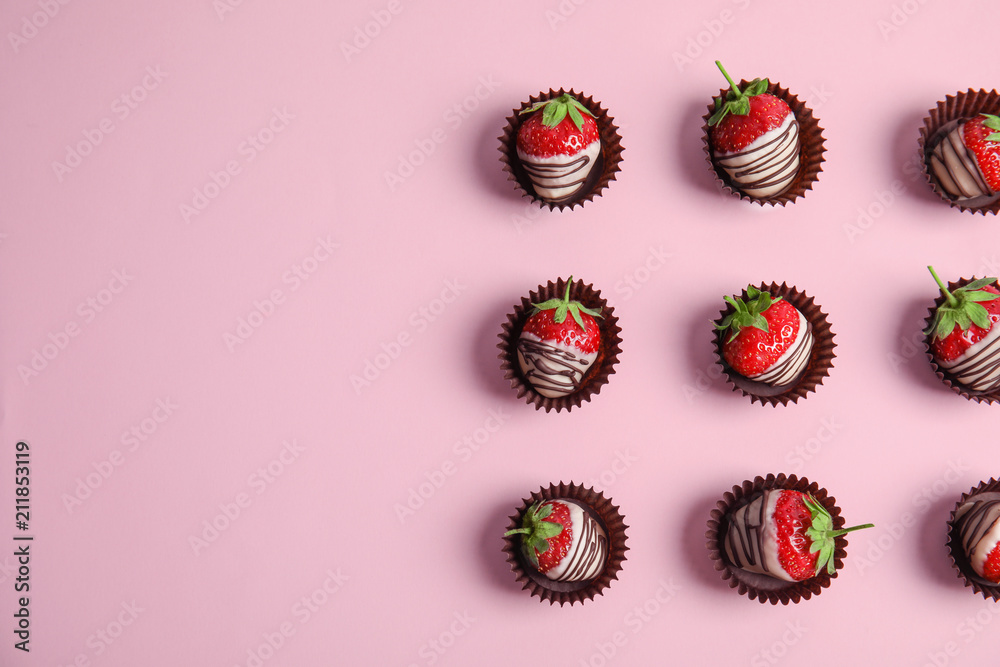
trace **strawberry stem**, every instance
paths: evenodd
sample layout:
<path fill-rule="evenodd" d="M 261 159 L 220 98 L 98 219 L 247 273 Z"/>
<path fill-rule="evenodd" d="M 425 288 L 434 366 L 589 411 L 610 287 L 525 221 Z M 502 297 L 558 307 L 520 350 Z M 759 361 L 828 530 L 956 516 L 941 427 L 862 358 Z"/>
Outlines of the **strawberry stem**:
<path fill-rule="evenodd" d="M 936 273 L 932 266 L 927 266 L 929 270 L 941 291 L 946 297 L 949 305 L 954 307 L 958 305 L 958 300 L 948 289 Z"/>
<path fill-rule="evenodd" d="M 733 80 L 723 66 L 720 61 L 716 60 L 715 63 L 731 86 L 732 90 L 736 93 L 737 97 L 742 97 L 743 94 L 736 83 Z"/>
<path fill-rule="evenodd" d="M 570 300 L 569 298 L 571 289 L 573 282 L 573 277 L 571 274 L 568 280 L 565 293 L 563 303 L 568 305 Z"/>
<path fill-rule="evenodd" d="M 870 528 L 874 528 L 874 524 L 865 524 L 843 529 L 833 531 L 828 535 L 831 537 L 836 537 L 858 530 Z"/>

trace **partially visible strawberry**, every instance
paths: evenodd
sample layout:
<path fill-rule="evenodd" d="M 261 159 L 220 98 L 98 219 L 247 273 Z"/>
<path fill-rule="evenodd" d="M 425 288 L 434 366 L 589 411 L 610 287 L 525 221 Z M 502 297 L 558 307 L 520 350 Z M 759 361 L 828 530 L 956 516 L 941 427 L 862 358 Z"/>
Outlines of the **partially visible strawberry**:
<path fill-rule="evenodd" d="M 713 149 L 718 153 L 734 153 L 742 150 L 766 133 L 781 126 L 792 110 L 784 100 L 766 92 L 770 82 L 766 79 L 754 79 L 743 92 L 728 74 L 719 61 L 715 61 L 731 86 L 724 101 L 721 97 L 715 99 L 715 112 L 708 121 L 710 129 L 709 135 Z"/>
<path fill-rule="evenodd" d="M 947 301 L 936 309 L 932 324 L 924 333 L 931 337 L 931 349 L 934 356 L 940 362 L 949 363 L 958 359 L 974 345 L 983 339 L 1000 319 L 1000 290 L 996 288 L 997 279 L 991 277 L 975 280 L 962 287 L 950 291 L 931 266 L 927 266 Z"/>
<path fill-rule="evenodd" d="M 537 103 L 521 111 L 520 114 L 533 114 L 519 127 L 517 139 L 517 148 L 524 153 L 537 157 L 548 158 L 557 155 L 575 155 L 584 147 L 599 139 L 599 132 L 591 111 L 568 93 L 561 96 Z"/>
<path fill-rule="evenodd" d="M 1000 543 L 992 549 L 987 558 L 983 570 L 983 577 L 995 583 L 1000 583 Z"/>
<path fill-rule="evenodd" d="M 549 501 L 533 503 L 526 511 L 520 527 L 506 532 L 505 536 L 521 535 L 522 553 L 530 565 L 549 579 L 563 581 L 580 581 L 594 578 L 603 568 L 607 558 L 608 545 L 606 532 L 594 518 L 590 516 L 580 503 L 571 499 L 554 499 Z"/>
<path fill-rule="evenodd" d="M 722 332 L 730 332 L 722 344 L 723 358 L 732 369 L 745 377 L 753 379 L 772 369 L 781 357 L 797 342 L 811 344 L 811 340 L 799 341 L 800 334 L 812 336 L 803 326 L 799 311 L 792 305 L 780 297 L 775 297 L 750 285 L 747 289 L 747 300 L 725 296 L 724 300 L 736 309 L 715 326 Z M 799 369 L 792 368 L 785 375 L 790 381 Z M 808 352 L 801 363 L 808 363 Z"/>
<path fill-rule="evenodd" d="M 983 113 L 966 122 L 963 127 L 964 141 L 967 148 L 973 153 L 978 167 L 986 183 L 994 193 L 1000 191 L 1000 117 Z"/>
<path fill-rule="evenodd" d="M 597 352 L 600 340 L 600 328 L 594 317 L 601 317 L 600 312 L 586 307 L 578 301 L 568 299 L 574 276 L 570 276 L 563 299 L 554 298 L 538 304 L 533 304 L 534 310 L 523 328 L 522 333 L 533 334 L 543 341 L 575 348 L 584 353 L 588 354 Z M 572 317 L 567 319 L 567 313 Z"/>

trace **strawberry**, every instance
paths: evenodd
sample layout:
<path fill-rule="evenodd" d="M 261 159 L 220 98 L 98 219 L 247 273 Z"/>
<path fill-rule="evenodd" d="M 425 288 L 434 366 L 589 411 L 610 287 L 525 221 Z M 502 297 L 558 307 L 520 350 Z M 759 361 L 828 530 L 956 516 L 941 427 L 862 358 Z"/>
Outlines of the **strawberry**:
<path fill-rule="evenodd" d="M 871 523 L 834 531 L 832 517 L 812 495 L 793 490 L 775 489 L 765 491 L 748 504 L 739 508 L 729 518 L 725 542 L 726 554 L 732 564 L 742 569 L 793 582 L 812 578 L 825 570 L 832 575 L 835 571 L 834 554 L 836 537 L 857 530 L 873 527 Z"/>
<path fill-rule="evenodd" d="M 814 341 L 809 324 L 795 307 L 780 297 L 775 297 L 750 285 L 747 289 L 747 300 L 727 296 L 723 298 L 736 310 L 714 326 L 721 332 L 730 331 L 729 336 L 722 341 L 722 352 L 725 362 L 737 373 L 747 378 L 778 387 L 793 383 L 808 366 Z"/>
<path fill-rule="evenodd" d="M 978 167 L 986 183 L 993 193 L 1000 191 L 1000 117 L 988 114 L 981 114 L 964 124 L 964 142 L 967 148 L 973 153 Z"/>
<path fill-rule="evenodd" d="M 517 137 L 517 155 L 534 186 L 536 195 L 543 200 L 555 203 L 569 201 L 583 188 L 600 152 L 601 145 L 598 127 L 591 111 L 568 93 L 537 103 L 519 112 L 532 115 L 520 125 Z"/>
<path fill-rule="evenodd" d="M 980 576 L 994 583 L 1000 583 L 1000 502 L 993 493 L 971 495 L 955 511 L 954 528 L 957 532 L 954 539 L 962 548 L 974 572 Z"/>
<path fill-rule="evenodd" d="M 930 265 L 930 271 L 946 300 L 936 308 L 931 325 L 924 333 L 931 337 L 931 351 L 938 365 L 950 372 L 963 385 L 972 390 L 988 392 L 1000 388 L 1000 361 L 996 360 L 1000 347 L 1000 327 L 994 329 L 994 325 L 1000 320 L 1000 294 L 996 286 L 997 279 L 991 277 L 974 280 L 963 286 L 950 291 L 942 282 Z"/>
<path fill-rule="evenodd" d="M 950 122 L 939 131 L 940 138 L 933 145 L 927 156 L 928 163 L 942 189 L 953 199 L 960 202 L 993 196 L 1000 191 L 1000 117 L 988 114 L 981 114 L 973 118 Z"/>
<path fill-rule="evenodd" d="M 583 581 L 596 577 L 604 567 L 608 551 L 607 534 L 601 526 L 579 502 L 569 499 L 556 499 L 535 503 L 526 510 L 521 527 L 508 531 L 505 536 L 522 535 L 522 553 L 531 566 L 550 579 L 558 581 Z"/>
<path fill-rule="evenodd" d="M 790 186 L 798 170 L 800 147 L 798 123 L 791 109 L 785 101 L 766 92 L 770 82 L 766 79 L 754 79 L 743 92 L 727 73 L 720 62 L 715 62 L 731 86 L 725 98 L 715 98 L 715 111 L 708 121 L 710 142 L 715 162 L 728 173 L 735 186 L 748 195 L 759 197 L 770 197 L 781 193 Z"/>
<path fill-rule="evenodd" d="M 534 310 L 522 329 L 517 344 L 518 359 L 521 370 L 526 379 L 541 395 L 552 398 L 564 396 L 579 389 L 583 378 L 598 355 L 600 342 L 600 328 L 594 317 L 601 317 L 600 312 L 586 307 L 578 301 L 570 301 L 569 296 L 573 278 L 570 276 L 563 299 L 554 298 L 539 304 L 534 304 Z"/>

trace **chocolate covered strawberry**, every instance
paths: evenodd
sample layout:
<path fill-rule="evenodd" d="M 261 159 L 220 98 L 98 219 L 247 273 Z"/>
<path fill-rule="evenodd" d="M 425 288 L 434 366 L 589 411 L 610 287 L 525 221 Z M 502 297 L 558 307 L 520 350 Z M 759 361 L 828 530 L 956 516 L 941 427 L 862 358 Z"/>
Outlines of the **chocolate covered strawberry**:
<path fill-rule="evenodd" d="M 993 583 L 1000 583 L 1000 493 L 988 492 L 972 495 L 955 510 L 955 525 L 962 548 L 976 574 Z"/>
<path fill-rule="evenodd" d="M 517 136 L 517 156 L 532 182 L 536 195 L 543 200 L 554 203 L 569 201 L 581 191 L 600 153 L 601 145 L 598 127 L 591 111 L 568 93 L 548 100 L 539 102 L 521 111 L 520 114 L 533 114 L 520 125 Z"/>
<path fill-rule="evenodd" d="M 933 268 L 929 266 L 930 271 L 945 298 L 945 302 L 936 308 L 931 326 L 924 333 L 930 337 L 930 349 L 938 366 L 950 373 L 958 383 L 973 391 L 991 392 L 1000 388 L 1000 326 L 996 326 L 1000 318 L 1000 292 L 997 288 L 997 279 L 992 277 L 979 279 L 950 291 L 937 275 Z"/>
<path fill-rule="evenodd" d="M 744 570 L 792 582 L 801 581 L 815 576 L 826 570 L 830 575 L 835 572 L 834 554 L 836 537 L 857 530 L 872 527 L 872 523 L 835 531 L 830 513 L 812 496 L 795 490 L 768 489 L 728 516 L 724 544 L 725 553 L 731 564 Z"/>
<path fill-rule="evenodd" d="M 988 114 L 981 114 L 973 118 L 949 122 L 938 132 L 936 142 L 928 155 L 928 163 L 942 189 L 955 201 L 963 202 L 981 197 L 990 197 L 1000 192 L 1000 117 Z"/>
<path fill-rule="evenodd" d="M 722 336 L 722 352 L 725 362 L 737 373 L 749 379 L 780 387 L 793 383 L 807 369 L 814 342 L 810 324 L 794 306 L 780 297 L 775 297 L 750 285 L 747 289 L 747 300 L 727 296 L 723 298 L 735 309 L 716 326 Z"/>
<path fill-rule="evenodd" d="M 526 510 L 520 527 L 507 532 L 504 536 L 521 535 L 522 555 L 531 566 L 551 580 L 560 581 L 583 581 L 595 578 L 603 570 L 608 554 L 608 541 L 606 532 L 597 520 L 592 517 L 582 504 L 572 499 L 556 499 L 535 503 Z"/>
<path fill-rule="evenodd" d="M 517 344 L 518 362 L 524 377 L 540 395 L 551 398 L 562 397 L 578 390 L 584 377 L 598 356 L 601 333 L 595 317 L 601 317 L 600 312 L 586 307 L 578 301 L 568 299 L 573 277 L 569 277 L 564 298 L 555 298 L 534 305 L 534 310 L 522 329 Z"/>
<path fill-rule="evenodd" d="M 725 97 L 715 98 L 715 111 L 708 121 L 710 145 L 714 162 L 725 170 L 735 187 L 750 196 L 764 198 L 780 194 L 791 185 L 799 168 L 800 158 L 799 126 L 794 114 L 785 101 L 766 92 L 769 85 L 768 79 L 755 79 L 743 90 L 732 80 L 720 62 L 715 63 L 731 85 Z"/>

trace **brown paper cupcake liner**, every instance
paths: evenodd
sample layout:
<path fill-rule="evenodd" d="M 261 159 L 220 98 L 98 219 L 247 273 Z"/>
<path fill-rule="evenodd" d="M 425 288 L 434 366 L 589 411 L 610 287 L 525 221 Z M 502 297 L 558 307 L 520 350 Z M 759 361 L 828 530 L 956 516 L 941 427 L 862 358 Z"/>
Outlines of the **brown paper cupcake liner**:
<path fill-rule="evenodd" d="M 751 403 L 759 402 L 763 405 L 787 405 L 789 401 L 794 403 L 816 389 L 829 374 L 836 356 L 833 351 L 836 346 L 827 315 L 815 304 L 814 299 L 783 282 L 780 286 L 773 282 L 769 285 L 761 283 L 758 287 L 776 297 L 781 296 L 802 313 L 809 324 L 814 338 L 814 342 L 809 361 L 805 369 L 795 381 L 788 385 L 776 387 L 744 377 L 732 369 L 725 361 L 722 350 L 725 332 L 717 330 L 713 332 L 715 355 L 733 389 L 751 398 Z M 714 323 L 719 324 L 736 309 L 728 304 Z M 745 299 L 749 296 L 745 288 L 741 297 Z"/>
<path fill-rule="evenodd" d="M 984 88 L 977 92 L 971 88 L 967 91 L 946 96 L 945 101 L 939 101 L 935 109 L 930 109 L 920 130 L 919 144 L 920 152 L 923 157 L 925 176 L 934 191 L 953 208 L 985 215 L 986 213 L 997 214 L 1000 209 L 1000 194 L 960 203 L 952 200 L 940 184 L 928 163 L 928 156 L 937 144 L 939 139 L 936 135 L 944 126 L 953 121 L 973 118 L 981 113 L 1000 114 L 1000 94 L 995 90 L 987 92 Z"/>
<path fill-rule="evenodd" d="M 535 390 L 524 376 L 518 362 L 516 345 L 522 330 L 533 309 L 532 305 L 554 298 L 564 298 L 567 282 L 561 278 L 555 283 L 549 281 L 547 285 L 540 286 L 526 297 L 522 297 L 520 305 L 514 305 L 514 312 L 509 314 L 499 335 L 500 341 L 497 346 L 501 351 L 498 357 L 501 361 L 501 367 L 519 398 L 523 398 L 537 409 L 570 411 L 600 392 L 602 386 L 608 383 L 609 375 L 614 374 L 621 348 L 620 328 L 614 310 L 591 284 L 585 285 L 582 280 L 575 281 L 570 291 L 570 298 L 590 308 L 599 309 L 603 317 L 596 320 L 600 328 L 601 337 L 598 355 L 587 374 L 583 377 L 580 389 L 563 397 L 553 398 L 543 396 Z"/>
<path fill-rule="evenodd" d="M 972 496 L 988 493 L 995 493 L 1000 495 L 1000 483 L 992 477 L 988 482 L 984 481 L 977 486 L 962 495 L 951 514 L 948 526 L 948 536 L 947 545 L 950 554 L 950 558 L 959 578 L 963 579 L 966 587 L 970 587 L 976 593 L 982 594 L 985 599 L 991 598 L 995 601 L 1000 601 L 1000 586 L 981 577 L 975 573 L 961 543 L 959 532 L 956 525 L 956 513 L 959 507 Z"/>
<path fill-rule="evenodd" d="M 505 537 L 503 550 L 518 583 L 522 583 L 522 589 L 550 604 L 583 603 L 602 594 L 618 576 L 626 557 L 627 526 L 617 506 L 601 493 L 574 483 L 560 483 L 541 488 L 523 500 L 521 505 L 510 518 L 505 532 L 519 527 L 526 509 L 536 502 L 563 498 L 578 500 L 602 526 L 608 536 L 608 558 L 603 572 L 595 579 L 578 582 L 559 582 L 550 580 L 525 563 L 520 549 L 520 535 Z"/>
<path fill-rule="evenodd" d="M 812 110 L 787 89 L 774 82 L 770 82 L 766 92 L 785 101 L 794 113 L 799 126 L 800 140 L 800 166 L 795 178 L 786 190 L 774 196 L 762 198 L 748 195 L 735 186 L 726 171 L 714 162 L 709 137 L 708 121 L 715 111 L 714 99 L 709 103 L 707 112 L 703 117 L 703 141 L 706 158 L 720 185 L 727 191 L 744 199 L 761 205 L 768 204 L 773 206 L 779 204 L 783 206 L 805 196 L 806 190 L 811 190 L 822 170 L 825 150 L 823 132 Z M 743 90 L 752 82 L 743 79 L 738 86 Z M 720 89 L 720 96 L 724 99 L 729 88 Z"/>
<path fill-rule="evenodd" d="M 926 336 L 924 340 L 925 352 L 936 375 L 950 388 L 967 399 L 986 404 L 1000 403 L 1000 389 L 992 392 L 982 392 L 969 389 L 964 386 L 949 372 L 938 365 L 931 350 L 932 334 Z M 934 319 L 935 310 L 944 303 L 946 297 L 939 292 L 939 296 L 935 300 L 933 305 L 929 308 L 924 330 L 929 330 Z M 963 278 L 954 282 L 949 282 L 948 287 L 949 291 L 965 285 L 977 278 L 967 279 Z"/>
<path fill-rule="evenodd" d="M 725 554 L 724 540 L 728 525 L 728 517 L 741 507 L 750 503 L 759 494 L 765 490 L 780 489 L 794 490 L 810 494 L 827 509 L 832 518 L 834 529 L 843 528 L 845 523 L 834 497 L 828 495 L 827 491 L 807 479 L 783 474 L 776 475 L 768 474 L 766 478 L 757 475 L 752 482 L 748 480 L 725 494 L 711 513 L 706 534 L 706 544 L 715 568 L 729 584 L 730 588 L 737 588 L 740 594 L 757 600 L 762 604 L 769 602 L 774 605 L 796 603 L 820 594 L 824 588 L 828 588 L 842 567 L 846 553 L 847 539 L 843 536 L 836 537 L 834 559 L 836 571 L 832 576 L 825 569 L 814 577 L 800 582 L 789 582 L 765 575 L 746 571 L 730 563 Z"/>
<path fill-rule="evenodd" d="M 499 139 L 500 160 L 508 177 L 522 193 L 524 197 L 529 197 L 543 207 L 562 210 L 568 207 L 572 209 L 601 196 L 603 191 L 613 181 L 620 170 L 623 149 L 617 127 L 604 108 L 590 96 L 561 88 L 532 96 L 510 115 Z M 569 201 L 551 202 L 536 195 L 533 183 L 518 159 L 516 148 L 517 133 L 521 123 L 529 116 L 521 116 L 519 112 L 539 102 L 554 98 L 568 92 L 594 114 L 601 140 L 601 150 L 597 162 L 591 170 L 586 182 L 577 194 Z"/>

